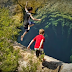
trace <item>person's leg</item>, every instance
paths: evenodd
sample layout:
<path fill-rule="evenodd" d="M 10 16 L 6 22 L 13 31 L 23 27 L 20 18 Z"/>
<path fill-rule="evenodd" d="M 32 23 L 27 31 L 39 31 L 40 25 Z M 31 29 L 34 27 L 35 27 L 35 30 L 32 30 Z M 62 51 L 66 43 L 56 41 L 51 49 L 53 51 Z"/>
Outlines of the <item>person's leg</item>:
<path fill-rule="evenodd" d="M 21 37 L 21 41 L 23 41 L 24 36 L 28 33 L 29 29 L 28 31 L 28 26 L 26 26 L 24 27 L 25 31 Z"/>
<path fill-rule="evenodd" d="M 33 25 L 35 24 L 31 24 L 31 25 L 28 26 L 30 27 L 35 26 Z"/>
<path fill-rule="evenodd" d="M 28 25 L 28 30 L 30 30 L 30 27 L 34 26 L 34 24 L 30 24 L 32 25 Z"/>
<path fill-rule="evenodd" d="M 35 23 L 33 22 L 29 22 L 28 28 L 29 27 L 31 27 L 35 25 Z"/>
<path fill-rule="evenodd" d="M 46 59 L 44 59 L 44 55 L 45 55 L 44 51 L 40 51 L 40 54 L 44 62 Z"/>
<path fill-rule="evenodd" d="M 36 50 L 36 56 L 39 57 L 39 55 L 40 51 L 38 50 Z"/>
<path fill-rule="evenodd" d="M 23 41 L 24 36 L 29 32 L 25 31 L 21 37 L 21 41 Z"/>

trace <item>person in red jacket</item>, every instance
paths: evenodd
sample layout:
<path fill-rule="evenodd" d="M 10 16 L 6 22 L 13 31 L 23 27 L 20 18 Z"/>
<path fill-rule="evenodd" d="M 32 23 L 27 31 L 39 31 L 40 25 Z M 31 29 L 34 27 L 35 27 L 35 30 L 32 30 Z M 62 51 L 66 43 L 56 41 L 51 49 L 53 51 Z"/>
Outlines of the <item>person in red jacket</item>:
<path fill-rule="evenodd" d="M 30 49 L 31 44 L 35 41 L 35 45 L 34 48 L 36 51 L 36 55 L 38 58 L 40 54 L 41 55 L 44 54 L 43 47 L 43 43 L 45 42 L 44 31 L 45 33 L 44 29 L 40 29 L 39 31 L 39 35 L 36 36 L 29 44 L 27 48 L 28 49 Z M 43 56 L 43 62 L 45 60 Z"/>

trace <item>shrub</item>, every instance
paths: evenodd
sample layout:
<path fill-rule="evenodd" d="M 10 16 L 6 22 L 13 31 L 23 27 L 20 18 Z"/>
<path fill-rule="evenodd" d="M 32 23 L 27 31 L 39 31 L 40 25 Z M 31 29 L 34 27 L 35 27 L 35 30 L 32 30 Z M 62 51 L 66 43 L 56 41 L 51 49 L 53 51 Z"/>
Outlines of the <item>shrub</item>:
<path fill-rule="evenodd" d="M 19 27 L 20 27 L 21 24 L 15 23 L 15 20 L 11 19 L 10 15 L 9 17 L 10 14 L 8 9 L 6 8 L 0 8 L 0 70 L 2 70 L 2 72 L 11 72 L 12 70 L 12 72 L 16 70 L 18 66 L 18 61 L 19 55 L 18 54 L 19 50 L 15 51 L 13 48 L 12 43 L 9 42 L 9 40 L 16 40 L 16 36 L 20 30 L 16 28 Z"/>
<path fill-rule="evenodd" d="M 24 72 L 36 72 L 37 69 L 39 65 L 39 61 L 37 59 L 37 62 L 33 62 L 32 60 L 33 56 L 31 56 L 27 59 L 29 59 L 29 61 L 27 65 L 27 67 L 22 67 L 23 71 Z"/>

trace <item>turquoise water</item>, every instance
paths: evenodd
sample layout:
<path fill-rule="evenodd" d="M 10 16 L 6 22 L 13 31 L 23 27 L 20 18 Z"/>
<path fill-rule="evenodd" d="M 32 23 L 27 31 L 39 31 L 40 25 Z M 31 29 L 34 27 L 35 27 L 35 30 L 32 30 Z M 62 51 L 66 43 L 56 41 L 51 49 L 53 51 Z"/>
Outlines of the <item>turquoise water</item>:
<path fill-rule="evenodd" d="M 71 50 L 72 48 L 72 29 L 70 29 L 70 25 L 72 22 L 71 20 L 64 18 L 60 16 L 55 17 L 51 17 L 51 14 L 47 14 L 47 15 L 40 23 L 36 23 L 35 26 L 34 25 L 26 36 L 25 36 L 23 41 L 21 43 L 20 38 L 20 37 L 24 31 L 23 27 L 21 27 L 22 31 L 21 31 L 19 36 L 18 37 L 18 42 L 25 46 L 27 46 L 32 39 L 37 35 L 38 35 L 38 31 L 41 27 L 42 28 L 45 30 L 45 36 L 44 34 L 45 38 L 44 49 L 45 54 L 54 58 L 61 60 L 61 61 L 70 63 L 70 57 L 72 54 Z M 34 42 L 31 47 L 31 49 L 34 49 Z"/>

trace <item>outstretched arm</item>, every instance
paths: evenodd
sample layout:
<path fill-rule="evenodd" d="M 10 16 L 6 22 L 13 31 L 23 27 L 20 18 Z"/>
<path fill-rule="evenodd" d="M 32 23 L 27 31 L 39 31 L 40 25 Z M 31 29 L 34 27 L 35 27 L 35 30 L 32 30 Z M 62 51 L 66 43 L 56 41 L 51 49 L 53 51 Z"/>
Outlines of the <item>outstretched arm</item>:
<path fill-rule="evenodd" d="M 30 49 L 31 44 L 35 41 L 33 39 L 29 44 L 27 48 L 28 49 Z"/>
<path fill-rule="evenodd" d="M 27 0 L 25 7 L 25 11 L 28 12 L 27 7 L 28 2 Z"/>
<path fill-rule="evenodd" d="M 30 13 L 30 17 L 34 20 L 37 21 L 41 21 L 41 19 L 35 19 Z"/>

